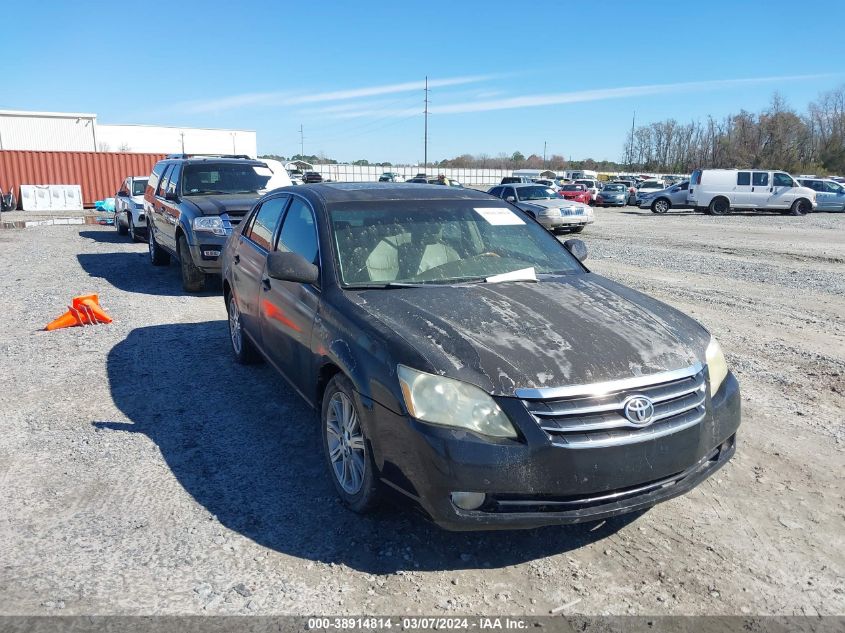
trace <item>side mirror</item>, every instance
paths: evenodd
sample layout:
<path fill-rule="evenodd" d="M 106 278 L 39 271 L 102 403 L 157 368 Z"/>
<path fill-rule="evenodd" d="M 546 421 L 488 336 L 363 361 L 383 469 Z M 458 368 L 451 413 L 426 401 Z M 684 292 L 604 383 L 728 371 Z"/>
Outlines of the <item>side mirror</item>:
<path fill-rule="evenodd" d="M 179 200 L 178 196 L 175 191 L 167 191 L 165 195 L 165 200 L 170 201 L 177 201 Z"/>
<path fill-rule="evenodd" d="M 569 239 L 564 242 L 564 247 L 577 259 L 582 263 L 588 256 L 588 250 L 586 245 L 581 239 Z"/>
<path fill-rule="evenodd" d="M 270 278 L 285 281 L 307 284 L 316 283 L 319 279 L 319 267 L 307 261 L 304 257 L 297 253 L 290 252 L 272 251 L 267 258 L 267 273 Z"/>
<path fill-rule="evenodd" d="M 507 202 L 514 203 L 516 202 L 516 198 L 513 196 L 507 196 L 505 199 Z"/>
<path fill-rule="evenodd" d="M 129 195 L 127 192 L 123 191 L 120 191 L 116 193 L 116 197 L 129 197 Z"/>

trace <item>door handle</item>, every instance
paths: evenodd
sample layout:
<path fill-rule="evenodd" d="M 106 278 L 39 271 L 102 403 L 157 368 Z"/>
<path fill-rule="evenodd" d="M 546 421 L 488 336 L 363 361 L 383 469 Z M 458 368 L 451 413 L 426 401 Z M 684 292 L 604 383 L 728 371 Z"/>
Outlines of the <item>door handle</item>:
<path fill-rule="evenodd" d="M 271 283 L 269 278 L 266 277 L 262 279 L 262 285 L 265 291 L 266 290 L 270 290 L 271 288 Z"/>
<path fill-rule="evenodd" d="M 233 258 L 235 264 L 239 264 L 240 260 L 240 256 L 237 254 L 235 254 Z"/>

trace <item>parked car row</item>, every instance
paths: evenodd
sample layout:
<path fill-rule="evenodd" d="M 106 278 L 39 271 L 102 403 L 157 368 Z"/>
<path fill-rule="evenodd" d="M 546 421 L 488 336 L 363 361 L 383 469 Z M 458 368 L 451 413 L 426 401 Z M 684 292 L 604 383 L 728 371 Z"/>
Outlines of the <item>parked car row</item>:
<path fill-rule="evenodd" d="M 530 527 L 588 521 L 643 509 L 691 490 L 732 457 L 740 419 L 739 388 L 715 339 L 696 321 L 655 300 L 590 272 L 584 264 L 588 249 L 580 239 L 558 241 L 545 229 L 579 231 L 594 219 L 590 205 L 558 197 L 554 190 L 531 182 L 497 186 L 488 193 L 462 188 L 402 183 L 318 183 L 264 191 L 274 174 L 260 159 L 179 156 L 159 161 L 146 180 L 142 204 L 152 265 L 179 260 L 184 289 L 194 292 L 219 274 L 228 318 L 228 344 L 237 363 L 269 362 L 319 414 L 325 468 L 341 500 L 355 512 L 368 512 L 388 493 L 418 504 L 437 525 L 456 530 Z M 519 478 L 502 464 L 519 465 Z M 137 191 L 134 179 L 127 179 L 127 192 Z"/>

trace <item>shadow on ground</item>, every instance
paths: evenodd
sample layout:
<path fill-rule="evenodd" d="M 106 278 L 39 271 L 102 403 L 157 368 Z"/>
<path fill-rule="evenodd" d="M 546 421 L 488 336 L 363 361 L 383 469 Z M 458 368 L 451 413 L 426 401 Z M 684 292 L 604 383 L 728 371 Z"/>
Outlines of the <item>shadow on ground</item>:
<path fill-rule="evenodd" d="M 188 294 L 182 289 L 178 262 L 172 260 L 170 266 L 152 266 L 147 249 L 140 251 L 136 249 L 106 253 L 81 253 L 77 255 L 80 266 L 89 276 L 102 278 L 114 287 L 128 292 L 162 296 L 180 296 Z M 212 296 L 222 293 L 219 277 L 209 277 L 204 291 L 191 296 Z M 127 239 L 110 232 L 100 231 L 89 232 L 100 241 L 112 243 L 108 236 L 113 236 L 115 241 L 132 245 Z M 84 237 L 87 231 L 79 234 Z"/>
<path fill-rule="evenodd" d="M 115 403 L 131 422 L 93 422 L 96 428 L 112 431 L 144 434 L 157 444 L 166 462 L 184 489 L 227 527 L 264 546 L 305 559 L 342 564 L 365 572 L 388 573 L 403 569 L 440 570 L 466 568 L 503 567 L 575 549 L 608 536 L 636 518 L 632 515 L 594 524 L 516 532 L 448 533 L 429 523 L 408 506 L 389 504 L 371 516 L 358 517 L 339 504 L 324 464 L 315 413 L 267 366 L 237 366 L 229 353 L 226 322 L 221 321 L 136 328 L 109 353 L 107 364 L 111 392 Z"/>
<path fill-rule="evenodd" d="M 111 243 L 134 244 L 128 235 L 119 235 L 113 227 L 109 227 L 111 230 L 83 230 L 79 232 L 80 237 L 103 243 Z"/>

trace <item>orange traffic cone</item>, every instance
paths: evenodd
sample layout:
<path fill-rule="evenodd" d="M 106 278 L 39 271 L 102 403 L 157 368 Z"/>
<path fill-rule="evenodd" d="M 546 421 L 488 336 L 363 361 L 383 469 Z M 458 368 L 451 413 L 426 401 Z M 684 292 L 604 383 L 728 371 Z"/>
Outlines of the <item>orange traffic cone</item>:
<path fill-rule="evenodd" d="M 50 331 L 62 328 L 89 325 L 95 325 L 101 323 L 111 323 L 112 319 L 100 306 L 98 300 L 98 295 L 93 294 L 74 297 L 72 300 L 72 305 L 68 306 L 68 311 L 63 315 L 50 322 L 44 329 Z"/>
<path fill-rule="evenodd" d="M 100 306 L 98 302 L 98 294 L 75 297 L 72 301 L 72 306 L 85 314 L 90 324 L 103 323 L 111 323 L 112 319 Z"/>
<path fill-rule="evenodd" d="M 66 313 L 50 322 L 45 328 L 45 330 L 50 331 L 58 329 L 76 326 L 82 324 L 76 315 L 71 312 L 70 306 L 69 309 Z M 73 312 L 77 312 L 75 309 Z"/>

